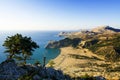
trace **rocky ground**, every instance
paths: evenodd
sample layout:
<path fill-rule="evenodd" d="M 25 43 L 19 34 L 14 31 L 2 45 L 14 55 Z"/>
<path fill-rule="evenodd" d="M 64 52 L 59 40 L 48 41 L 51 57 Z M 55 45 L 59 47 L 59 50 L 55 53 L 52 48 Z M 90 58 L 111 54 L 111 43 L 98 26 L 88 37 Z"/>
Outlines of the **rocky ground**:
<path fill-rule="evenodd" d="M 0 80 L 95 80 L 93 79 L 98 80 L 104 80 L 106 79 L 100 76 L 90 77 L 92 76 L 85 75 L 85 77 L 75 77 L 73 78 L 66 74 L 61 71 L 60 68 L 57 70 L 52 67 L 45 67 L 35 64 L 37 65 L 30 65 L 32 64 L 26 65 L 28 64 L 20 65 L 20 64 L 18 65 L 14 60 L 10 59 L 3 61 L 0 65 Z"/>
<path fill-rule="evenodd" d="M 13 60 L 7 60 L 3 62 L 0 64 L 0 80 L 70 80 L 72 79 L 68 76 L 63 74 L 63 72 L 59 70 L 56 70 L 53 68 L 48 67 L 48 68 L 40 66 L 41 65 L 17 65 L 17 63 Z"/>

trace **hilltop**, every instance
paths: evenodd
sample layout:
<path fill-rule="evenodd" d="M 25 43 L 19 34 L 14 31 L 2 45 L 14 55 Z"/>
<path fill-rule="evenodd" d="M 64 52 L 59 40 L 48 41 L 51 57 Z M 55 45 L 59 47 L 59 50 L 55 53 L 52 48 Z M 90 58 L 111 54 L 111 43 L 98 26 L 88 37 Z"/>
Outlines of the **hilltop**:
<path fill-rule="evenodd" d="M 120 29 L 118 29 L 108 26 L 102 26 L 95 28 L 90 31 L 97 33 L 102 33 L 100 34 L 104 33 L 108 33 L 106 34 L 111 33 L 120 32 Z"/>

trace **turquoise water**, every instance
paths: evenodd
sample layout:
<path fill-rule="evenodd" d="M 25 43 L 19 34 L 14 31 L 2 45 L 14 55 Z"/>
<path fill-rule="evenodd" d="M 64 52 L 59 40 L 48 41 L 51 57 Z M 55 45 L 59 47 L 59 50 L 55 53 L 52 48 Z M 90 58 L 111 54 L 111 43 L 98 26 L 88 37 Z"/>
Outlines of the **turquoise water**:
<path fill-rule="evenodd" d="M 2 45 L 7 36 L 10 36 L 15 34 L 18 33 L 22 34 L 23 36 L 27 36 L 32 38 L 32 40 L 36 42 L 40 47 L 41 48 L 35 49 L 35 51 L 33 53 L 32 58 L 31 56 L 31 60 L 26 61 L 29 63 L 33 63 L 37 60 L 39 60 L 42 64 L 43 62 L 43 57 L 46 57 L 46 63 L 50 60 L 55 58 L 59 55 L 60 51 L 59 49 L 45 49 L 45 45 L 47 44 L 49 40 L 59 40 L 63 38 L 57 36 L 57 34 L 60 32 L 56 31 L 23 31 L 25 32 L 19 31 L 12 31 L 14 32 L 10 31 L 3 31 L 1 32 L 0 33 L 0 62 L 4 61 L 6 59 L 6 55 L 8 54 L 4 53 L 5 48 L 2 46 Z"/>

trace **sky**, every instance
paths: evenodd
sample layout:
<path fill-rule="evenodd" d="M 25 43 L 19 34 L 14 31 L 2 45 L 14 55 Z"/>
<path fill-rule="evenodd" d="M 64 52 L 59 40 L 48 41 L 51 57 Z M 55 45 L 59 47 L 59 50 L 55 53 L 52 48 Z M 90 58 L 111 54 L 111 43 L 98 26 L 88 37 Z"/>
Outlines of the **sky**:
<path fill-rule="evenodd" d="M 0 0 L 0 30 L 73 30 L 86 29 L 90 29 L 98 26 L 102 26 L 107 25 L 112 26 L 116 28 L 120 28 L 120 0 Z"/>

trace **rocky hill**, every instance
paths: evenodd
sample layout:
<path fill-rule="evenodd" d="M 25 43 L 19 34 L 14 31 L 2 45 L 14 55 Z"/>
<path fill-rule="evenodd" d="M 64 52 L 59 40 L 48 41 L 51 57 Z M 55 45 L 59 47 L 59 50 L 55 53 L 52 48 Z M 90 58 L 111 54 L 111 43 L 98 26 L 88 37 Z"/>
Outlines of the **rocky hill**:
<path fill-rule="evenodd" d="M 72 77 L 85 75 L 86 73 L 90 75 L 97 76 L 101 75 L 105 77 L 106 78 L 112 80 L 110 79 L 119 80 L 120 78 L 119 74 L 120 72 L 120 38 L 120 29 L 116 29 L 108 26 L 103 26 L 105 27 L 101 27 L 90 30 L 77 32 L 70 33 L 68 37 L 67 35 L 68 40 L 71 39 L 73 39 L 71 40 L 78 38 L 82 40 L 78 43 L 77 44 L 75 48 L 74 48 L 68 44 L 68 46 L 61 46 L 61 54 L 54 60 L 55 64 L 55 68 L 63 70 L 64 73 L 67 74 L 71 75 Z M 65 42 L 66 44 L 67 42 L 67 41 Z M 64 43 L 64 39 L 63 42 Z"/>

